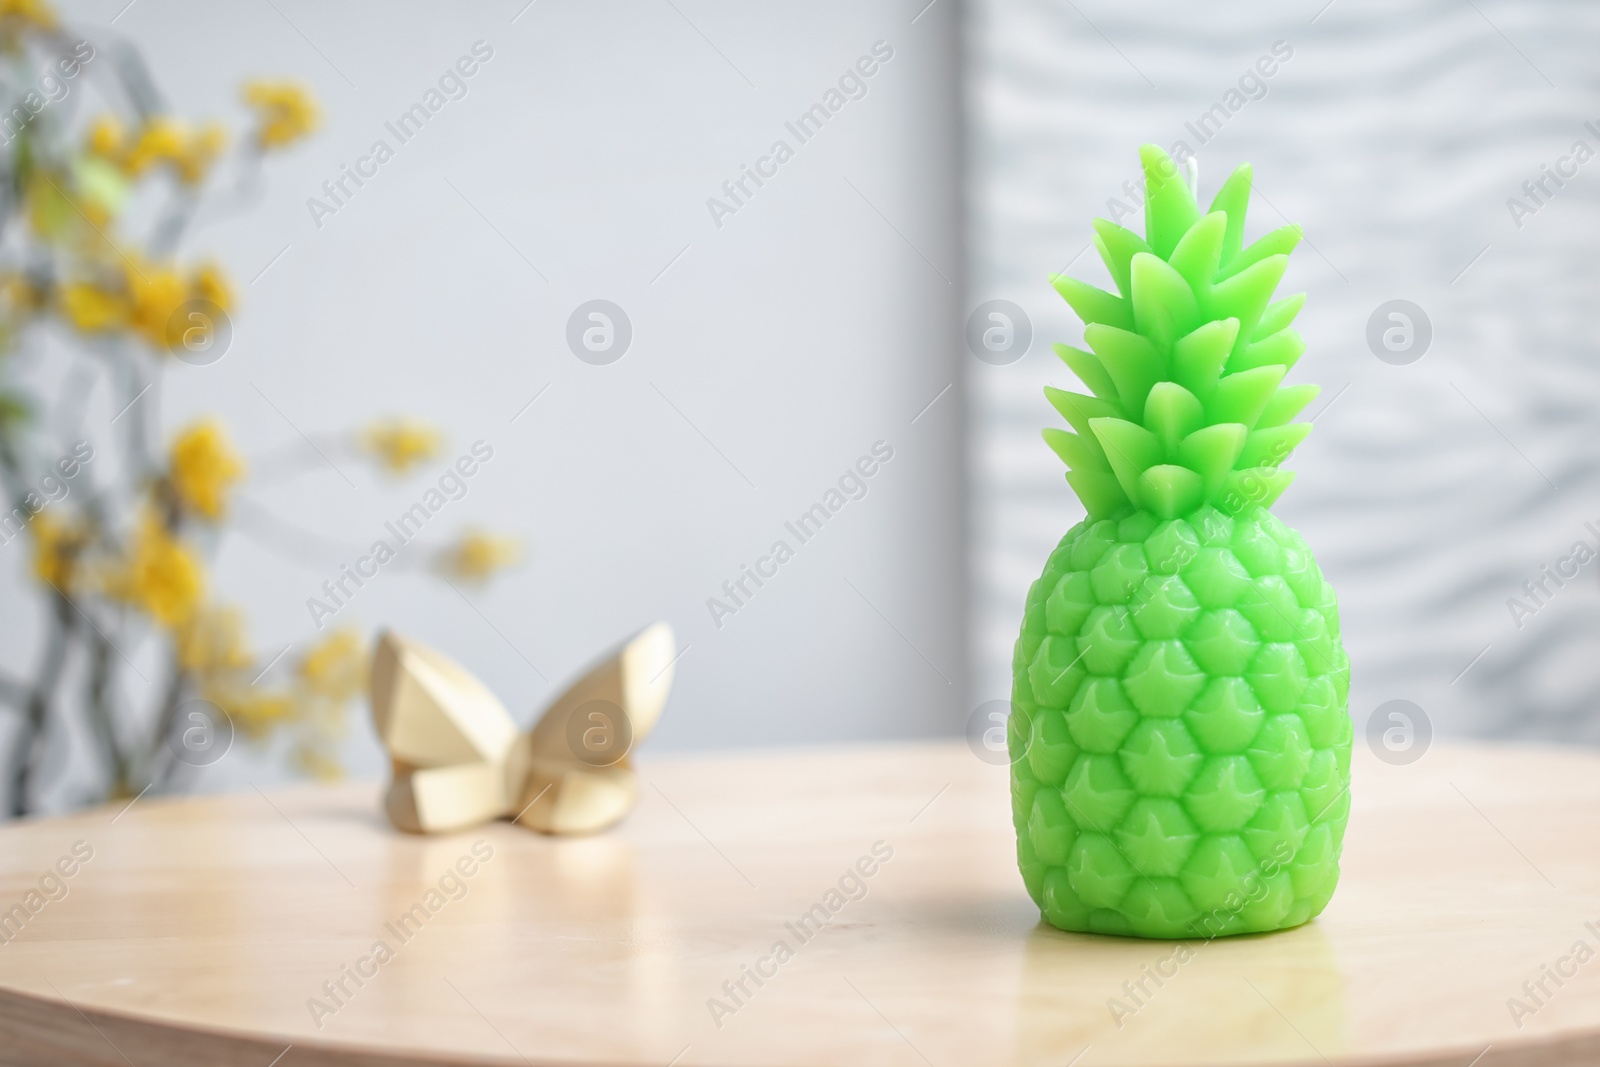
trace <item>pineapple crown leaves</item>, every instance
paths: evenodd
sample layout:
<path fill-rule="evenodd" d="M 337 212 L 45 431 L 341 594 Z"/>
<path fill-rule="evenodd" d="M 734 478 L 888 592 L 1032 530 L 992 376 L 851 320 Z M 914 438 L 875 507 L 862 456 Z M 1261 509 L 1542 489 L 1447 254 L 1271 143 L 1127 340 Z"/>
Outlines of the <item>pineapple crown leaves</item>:
<path fill-rule="evenodd" d="M 1234 514 L 1252 505 L 1270 506 L 1294 478 L 1278 466 L 1309 433 L 1310 424 L 1290 422 L 1320 391 L 1313 385 L 1282 386 L 1282 379 L 1306 349 L 1304 339 L 1289 326 L 1304 303 L 1304 294 L 1271 300 L 1302 231 L 1286 225 L 1244 248 L 1243 227 L 1251 189 L 1251 167 L 1242 163 L 1226 181 L 1204 215 L 1174 161 L 1156 145 L 1145 145 L 1140 153 L 1146 181 L 1145 238 L 1111 222 L 1095 219 L 1095 244 L 1119 290 L 1116 295 L 1060 274 L 1050 282 L 1084 322 L 1087 351 L 1058 344 L 1054 350 L 1093 395 L 1046 388 L 1046 396 L 1073 430 L 1045 429 L 1045 441 L 1069 467 L 1066 477 L 1092 518 L 1113 518 L 1141 508 L 1170 519 L 1208 502 Z"/>

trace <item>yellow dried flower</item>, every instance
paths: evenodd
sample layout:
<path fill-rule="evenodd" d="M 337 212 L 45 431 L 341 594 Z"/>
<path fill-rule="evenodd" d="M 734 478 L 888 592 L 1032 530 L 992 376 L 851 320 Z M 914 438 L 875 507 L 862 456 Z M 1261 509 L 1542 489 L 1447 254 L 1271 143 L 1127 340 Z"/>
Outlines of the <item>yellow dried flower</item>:
<path fill-rule="evenodd" d="M 363 430 L 360 437 L 361 447 L 374 456 L 392 473 L 401 474 L 416 464 L 430 459 L 437 455 L 443 443 L 443 436 L 436 430 L 418 421 L 402 418 L 395 418 L 372 423 Z"/>
<path fill-rule="evenodd" d="M 123 253 L 106 269 L 111 277 L 70 281 L 61 287 L 57 301 L 59 313 L 75 327 L 87 333 L 132 329 L 154 348 L 171 354 L 184 341 L 185 331 L 194 325 L 194 314 L 175 322 L 174 315 L 192 300 L 206 300 L 225 313 L 232 308 L 235 298 L 226 276 L 216 264 L 206 263 L 184 275 L 175 267 L 141 260 L 136 253 Z"/>
<path fill-rule="evenodd" d="M 127 132 L 121 120 L 114 116 L 102 115 L 95 118 L 88 127 L 85 144 L 87 153 L 111 162 L 120 164 L 126 153 Z"/>
<path fill-rule="evenodd" d="M 130 316 L 130 325 L 145 337 L 152 346 L 165 349 L 167 344 L 167 327 L 172 316 L 189 298 L 189 290 L 176 271 L 171 268 L 147 264 L 136 270 L 131 264 L 127 276 L 133 304 Z"/>
<path fill-rule="evenodd" d="M 204 179 L 212 164 L 221 154 L 227 144 L 227 131 L 220 123 L 206 123 L 190 140 L 184 152 L 172 161 L 185 182 L 192 184 L 198 183 Z"/>
<path fill-rule="evenodd" d="M 263 691 L 247 684 L 236 682 L 207 686 L 203 691 L 204 697 L 226 713 L 237 730 L 251 740 L 261 740 L 278 726 L 294 722 L 297 716 L 297 707 L 292 697 L 286 693 Z"/>
<path fill-rule="evenodd" d="M 332 782 L 340 780 L 343 776 L 343 771 L 330 744 L 307 741 L 295 746 L 291 758 L 296 769 L 323 782 Z"/>
<path fill-rule="evenodd" d="M 187 122 L 157 115 L 145 122 L 131 147 L 107 157 L 118 163 L 129 176 L 138 177 L 156 164 L 169 164 L 184 183 L 195 184 L 203 180 L 211 165 L 220 154 L 226 143 L 226 132 L 219 124 L 209 123 L 197 128 Z M 109 133 L 103 136 L 106 143 L 112 143 Z"/>
<path fill-rule="evenodd" d="M 260 124 L 256 133 L 257 144 L 264 150 L 284 147 L 306 136 L 318 126 L 320 117 L 317 103 L 308 90 L 297 83 L 257 80 L 246 83 L 243 89 L 243 100 L 257 111 Z"/>
<path fill-rule="evenodd" d="M 35 233 L 46 241 L 55 242 L 79 241 L 89 246 L 98 244 L 112 251 L 104 236 L 105 227 L 109 224 L 110 214 L 105 204 L 94 199 L 72 195 L 73 180 L 64 172 L 39 166 L 32 171 L 23 190 L 25 212 Z"/>
<path fill-rule="evenodd" d="M 253 659 L 245 639 L 243 619 L 239 611 L 231 607 L 208 606 L 199 610 L 179 628 L 175 636 L 179 662 L 186 671 L 201 674 L 210 674 L 242 670 L 251 665 Z"/>
<path fill-rule="evenodd" d="M 229 441 L 222 425 L 215 420 L 207 419 L 193 425 L 180 434 L 173 444 L 170 457 L 170 478 L 173 489 L 184 506 L 210 519 L 219 519 L 225 510 L 227 493 L 231 485 L 243 476 L 246 468 Z"/>
<path fill-rule="evenodd" d="M 102 332 L 120 329 L 126 325 L 131 311 L 131 304 L 126 294 L 108 291 L 98 286 L 83 282 L 73 282 L 62 287 L 59 300 L 61 314 L 76 328 L 85 332 Z"/>
<path fill-rule="evenodd" d="M 188 134 L 184 124 L 177 120 L 164 117 L 155 117 L 148 120 L 139 130 L 130 147 L 125 150 L 120 161 L 125 171 L 132 176 L 139 176 L 151 166 L 159 162 L 181 154 L 186 146 Z"/>
<path fill-rule="evenodd" d="M 306 688 L 315 695 L 342 703 L 354 698 L 366 687 L 367 661 L 361 638 L 355 630 L 345 629 L 336 632 L 307 651 L 299 666 L 299 676 Z"/>
<path fill-rule="evenodd" d="M 59 24 L 53 8 L 42 0 L 0 0 L 0 26 L 7 34 L 16 34 L 20 29 L 31 28 L 47 32 L 55 30 Z"/>
<path fill-rule="evenodd" d="M 521 555 L 521 546 L 516 538 L 492 535 L 482 531 L 469 529 L 435 556 L 434 562 L 437 569 L 450 577 L 476 582 L 486 581 L 498 571 L 517 563 Z"/>
<path fill-rule="evenodd" d="M 194 272 L 191 283 L 194 297 L 208 301 L 223 311 L 231 311 L 233 304 L 233 293 L 226 277 L 217 265 L 208 263 L 202 265 Z"/>
<path fill-rule="evenodd" d="M 204 591 L 204 572 L 200 562 L 192 550 L 180 542 L 154 517 L 146 515 L 135 537 L 131 555 L 119 572 L 113 574 L 108 581 L 108 592 L 138 606 L 163 625 L 175 628 L 188 620 L 201 603 Z"/>
<path fill-rule="evenodd" d="M 42 511 L 34 515 L 29 527 L 34 539 L 33 570 L 38 579 L 65 594 L 72 588 L 78 560 L 87 541 L 87 531 L 80 523 L 59 519 L 50 514 Z"/>
<path fill-rule="evenodd" d="M 0 297 L 9 310 L 15 313 L 32 313 L 43 309 L 48 298 L 45 289 L 37 285 L 24 273 L 7 271 L 0 274 Z"/>

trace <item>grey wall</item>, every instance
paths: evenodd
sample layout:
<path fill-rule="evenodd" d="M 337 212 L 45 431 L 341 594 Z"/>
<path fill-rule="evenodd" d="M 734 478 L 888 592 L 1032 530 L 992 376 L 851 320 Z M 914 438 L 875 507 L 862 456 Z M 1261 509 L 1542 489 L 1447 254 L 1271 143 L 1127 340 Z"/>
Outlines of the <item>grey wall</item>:
<path fill-rule="evenodd" d="M 1055 539 L 1082 514 L 1036 431 L 1053 418 L 1038 389 L 1069 380 L 1046 347 L 1079 331 L 1043 279 L 1062 266 L 1098 278 L 1087 223 L 1134 173 L 1143 140 L 1198 146 L 1205 192 L 1241 159 L 1257 165 L 1256 233 L 1292 218 L 1308 231 L 1285 286 L 1312 294 L 1301 322 L 1312 348 L 1294 376 L 1326 387 L 1280 512 L 1305 532 L 1341 593 L 1358 723 L 1382 700 L 1417 700 L 1442 732 L 1600 739 L 1593 708 L 1596 589 L 1591 565 L 1518 627 L 1506 603 L 1600 520 L 1594 498 L 1596 390 L 1587 294 L 1594 290 L 1595 163 L 1517 226 L 1505 202 L 1580 139 L 1600 150 L 1594 53 L 1600 13 L 1578 2 L 1190 6 L 973 0 L 962 19 L 969 143 L 959 151 L 955 5 L 520 4 L 466 6 L 134 4 L 69 4 L 90 32 L 123 34 L 146 49 L 178 112 L 243 119 L 234 88 L 245 75 L 294 75 L 317 87 L 328 115 L 321 135 L 274 164 L 259 208 L 198 233 L 187 251 L 221 257 L 243 289 L 233 351 L 213 368 L 173 368 L 165 424 L 216 410 L 256 455 L 297 438 L 262 393 L 313 436 L 398 410 L 435 417 L 458 449 L 484 437 L 498 456 L 443 524 L 477 521 L 527 535 L 531 560 L 471 604 L 422 575 L 387 574 L 340 618 L 394 626 L 451 651 L 526 715 L 602 644 L 657 615 L 671 619 L 690 648 L 656 744 L 664 749 L 950 732 L 976 702 L 1002 696 L 1021 597 Z M 257 645 L 268 653 L 312 634 L 304 602 L 326 574 L 420 491 L 352 467 L 254 493 L 261 506 L 317 538 L 233 537 L 220 547 L 218 586 L 251 609 Z M 897 457 L 747 608 L 715 628 L 704 603 L 879 438 Z M 471 87 L 319 230 L 305 203 L 479 38 L 496 50 Z M 820 135 L 719 229 L 704 203 L 881 38 L 896 56 Z M 992 296 L 1016 300 L 1033 318 L 1035 348 L 1021 363 L 993 368 L 952 350 L 965 311 Z M 580 364 L 562 339 L 570 311 L 597 296 L 622 304 L 635 325 L 633 349 L 609 368 Z M 1372 311 L 1396 297 L 1422 305 L 1435 332 L 1427 355 L 1407 367 L 1379 363 L 1364 340 Z M 1281 39 L 1294 54 L 1203 147 L 1185 129 Z M 0 662 L 24 668 L 36 635 L 19 593 L 20 553 L 0 555 Z M 210 772 L 210 785 L 271 777 L 267 762 L 243 751 Z M 356 771 L 376 769 L 376 752 L 358 717 L 348 754 Z M 973 529 L 973 610 L 963 612 L 963 521 Z M 970 510 L 963 497 L 963 405 L 970 404 Z M 958 153 L 969 177 L 965 236 L 956 212 Z M 102 383 L 90 408 L 103 427 L 115 410 Z"/>
<path fill-rule="evenodd" d="M 1595 435 L 1600 409 L 1593 308 L 1600 271 L 1593 250 L 1600 209 L 1600 162 L 1590 162 L 1531 215 L 1514 221 L 1506 201 L 1581 140 L 1600 151 L 1599 71 L 1600 8 L 1572 0 L 1241 3 L 1224 5 L 974 0 L 968 23 L 973 302 L 1008 297 L 1029 311 L 1038 338 L 1030 355 L 1007 368 L 970 362 L 975 532 L 975 698 L 1003 697 L 1022 597 L 1058 537 L 1083 515 L 1037 431 L 1055 419 L 1039 388 L 1074 380 L 1048 351 L 1048 341 L 1078 342 L 1081 328 L 1044 279 L 1071 261 L 1073 274 L 1108 283 L 1089 242 L 1089 222 L 1137 171 L 1136 146 L 1146 141 L 1197 147 L 1205 197 L 1240 160 L 1255 164 L 1254 235 L 1293 220 L 1306 228 L 1283 289 L 1311 294 L 1298 323 L 1311 348 L 1290 379 L 1322 383 L 1314 432 L 1290 464 L 1300 475 L 1275 510 L 1304 533 L 1341 596 L 1345 640 L 1354 665 L 1350 705 L 1360 727 L 1375 706 L 1392 698 L 1416 701 L 1440 732 L 1600 741 L 1596 564 L 1590 563 L 1518 627 L 1507 602 L 1581 540 L 1600 548 L 1585 522 L 1600 519 Z M 1432 322 L 1433 342 L 1420 361 L 1400 367 L 1378 361 L 1364 338 L 1373 310 L 1397 297 L 1418 303 Z M 1294 53 L 1203 147 L 1184 126 L 1216 103 L 1280 39 Z"/>
<path fill-rule="evenodd" d="M 436 538 L 472 521 L 526 536 L 526 565 L 467 599 L 427 576 L 386 571 L 337 620 L 390 626 L 458 657 L 525 718 L 601 648 L 659 617 L 673 622 L 683 647 L 676 692 L 651 746 L 666 749 L 927 735 L 957 730 L 965 712 L 963 393 L 952 337 L 961 283 L 954 5 L 840 2 L 753 6 L 700 0 L 467 4 L 209 4 L 140 0 L 107 28 L 126 0 L 67 5 L 88 34 L 119 34 L 142 46 L 178 114 L 244 120 L 236 86 L 245 76 L 293 76 L 315 87 L 327 119 L 317 137 L 269 166 L 266 197 L 254 211 L 197 233 L 184 252 L 219 257 L 242 290 L 232 350 L 218 365 L 170 368 L 164 425 L 216 411 L 251 455 L 398 411 L 423 415 L 449 431 L 448 459 L 483 438 L 496 452 L 467 495 L 429 528 Z M 249 491 L 250 501 L 307 536 L 261 523 L 221 544 L 216 573 L 219 593 L 246 606 L 264 654 L 313 635 L 305 598 L 420 494 L 426 480 L 394 483 L 350 461 L 291 482 Z M 481 39 L 494 50 L 461 99 L 450 103 L 336 214 L 314 225 L 306 200 L 359 155 L 455 61 Z M 564 341 L 569 314 L 596 297 L 619 303 L 633 323 L 632 348 L 610 367 L 580 363 Z M 894 448 L 892 458 L 810 544 L 798 545 L 782 526 L 814 503 L 878 440 Z M 894 54 L 813 140 L 801 146 L 784 128 L 882 40 Z M 742 611 L 714 626 L 705 601 L 782 537 L 798 552 Z M 781 137 L 797 152 L 736 214 L 716 224 L 705 202 Z M 5 663 L 26 666 L 35 624 L 27 611 L 7 610 L 0 631 Z M 271 779 L 270 760 L 242 751 L 206 773 L 211 786 Z M 348 749 L 356 773 L 381 766 L 361 710 Z M 13 546 L 0 561 L 5 603 L 16 605 L 23 559 Z M 101 383 L 89 419 L 103 433 L 115 409 Z"/>

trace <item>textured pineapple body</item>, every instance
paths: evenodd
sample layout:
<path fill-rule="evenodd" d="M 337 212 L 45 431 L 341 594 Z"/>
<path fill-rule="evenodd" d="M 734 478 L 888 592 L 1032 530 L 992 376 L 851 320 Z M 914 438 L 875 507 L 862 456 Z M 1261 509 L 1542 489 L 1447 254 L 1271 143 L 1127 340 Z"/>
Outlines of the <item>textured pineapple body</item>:
<path fill-rule="evenodd" d="M 1336 599 L 1301 536 L 1258 505 L 1235 515 L 1206 504 L 1170 521 L 1141 510 L 1121 519 L 1087 519 L 1065 535 L 1029 594 L 1014 659 L 1013 711 L 1009 729 L 1014 820 L 1023 881 L 1047 921 L 1061 929 L 1162 938 L 1205 938 L 1294 927 L 1320 914 L 1334 892 L 1349 806 L 1349 766 L 1353 729 L 1347 710 L 1349 661 L 1340 641 Z"/>

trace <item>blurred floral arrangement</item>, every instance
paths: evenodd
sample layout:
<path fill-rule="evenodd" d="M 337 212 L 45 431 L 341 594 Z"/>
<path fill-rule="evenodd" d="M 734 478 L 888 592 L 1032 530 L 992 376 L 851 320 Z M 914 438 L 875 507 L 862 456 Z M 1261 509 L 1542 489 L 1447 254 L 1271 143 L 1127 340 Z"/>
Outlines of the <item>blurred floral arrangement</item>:
<path fill-rule="evenodd" d="M 70 734 L 69 719 L 85 725 L 97 751 L 101 783 L 74 802 L 174 788 L 189 767 L 179 743 L 196 729 L 186 711 L 197 700 L 226 716 L 227 729 L 260 746 L 282 738 L 292 764 L 306 774 L 333 777 L 348 703 L 366 692 L 366 638 L 349 628 L 261 663 L 249 646 L 243 612 L 219 598 L 208 573 L 249 469 L 220 421 L 208 417 L 178 430 L 162 448 L 159 415 L 162 378 L 175 359 L 202 364 L 220 357 L 235 300 L 228 278 L 213 262 L 180 263 L 176 252 L 196 223 L 248 208 L 259 192 L 264 158 L 307 137 L 318 125 L 318 106 L 306 90 L 287 82 L 252 81 L 242 89 L 255 126 L 230 149 L 228 129 L 216 122 L 194 123 L 170 116 L 138 51 L 118 41 L 95 45 L 69 32 L 42 0 L 0 0 L 0 109 L 0 180 L 0 544 L 26 544 L 43 614 L 35 671 L 29 679 L 0 673 L 0 704 L 14 711 L 7 794 L 12 815 L 36 810 L 46 787 L 47 741 Z M 410 419 L 390 419 L 324 445 L 296 441 L 322 456 L 328 446 L 366 455 L 389 473 L 402 474 L 439 454 L 441 435 Z M 515 542 L 471 530 L 431 556 L 431 565 L 449 579 L 484 580 L 516 558 Z M 110 383 L 115 409 L 105 456 L 82 427 L 87 400 L 102 377 Z M 124 671 L 140 672 L 124 652 L 154 640 L 164 674 L 130 697 Z M 41 364 L 57 363 L 52 404 L 40 398 Z M 106 110 L 86 115 L 79 106 L 92 89 Z M 283 473 L 280 452 L 262 464 Z"/>

